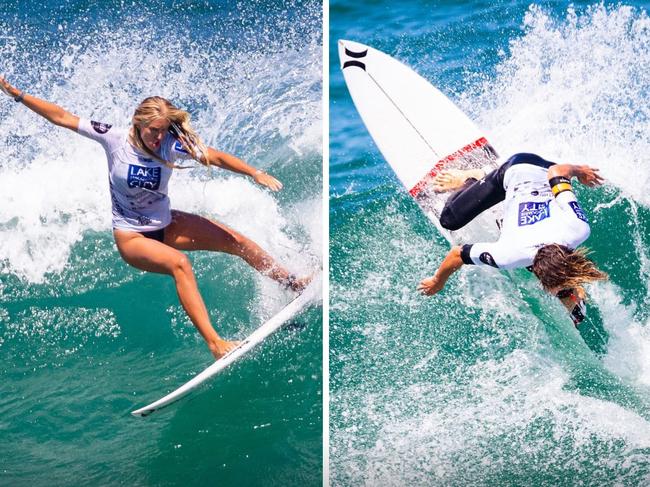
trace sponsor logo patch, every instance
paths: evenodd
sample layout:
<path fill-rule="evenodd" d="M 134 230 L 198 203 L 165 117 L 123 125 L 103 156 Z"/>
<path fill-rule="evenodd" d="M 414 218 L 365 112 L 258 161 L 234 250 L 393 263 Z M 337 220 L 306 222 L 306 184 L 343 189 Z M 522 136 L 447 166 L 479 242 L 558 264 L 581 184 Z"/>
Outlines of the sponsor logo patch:
<path fill-rule="evenodd" d="M 588 221 L 587 217 L 585 213 L 582 209 L 577 201 L 570 201 L 569 204 L 578 218 L 586 223 L 588 223 Z"/>
<path fill-rule="evenodd" d="M 483 263 L 493 267 L 498 268 L 498 266 L 495 262 L 493 256 L 488 252 L 484 252 L 480 254 L 479 259 Z"/>
<path fill-rule="evenodd" d="M 111 124 L 107 124 L 94 121 L 90 122 L 95 131 L 100 134 L 104 134 L 108 132 L 111 128 L 112 126 Z"/>
<path fill-rule="evenodd" d="M 161 177 L 161 167 L 146 167 L 135 165 L 129 165 L 127 181 L 129 188 L 137 188 L 135 187 L 151 190 L 158 190 L 160 185 Z"/>
<path fill-rule="evenodd" d="M 544 202 L 525 202 L 519 204 L 518 226 L 532 225 L 549 217 L 550 215 L 549 201 Z"/>
<path fill-rule="evenodd" d="M 186 150 L 185 149 L 180 141 L 176 141 L 173 147 L 175 151 L 180 152 L 186 154 L 188 154 L 188 151 Z"/>

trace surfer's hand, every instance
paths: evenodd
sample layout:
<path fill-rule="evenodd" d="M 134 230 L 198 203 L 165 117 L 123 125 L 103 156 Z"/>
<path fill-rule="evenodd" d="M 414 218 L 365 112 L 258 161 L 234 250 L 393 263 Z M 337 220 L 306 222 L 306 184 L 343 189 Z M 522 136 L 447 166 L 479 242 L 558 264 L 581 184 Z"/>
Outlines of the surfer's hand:
<path fill-rule="evenodd" d="M 274 191 L 278 191 L 282 189 L 283 186 L 281 182 L 272 176 L 262 171 L 258 170 L 252 176 L 256 183 L 261 184 L 259 185 L 265 186 Z"/>
<path fill-rule="evenodd" d="M 436 276 L 432 276 L 421 281 L 418 286 L 417 289 L 421 294 L 426 295 L 433 295 L 437 293 L 443 289 L 445 282 Z"/>
<path fill-rule="evenodd" d="M 240 344 L 240 341 L 229 341 L 221 339 L 217 339 L 216 341 L 209 344 L 210 350 L 214 356 L 217 360 L 221 358 Z"/>
<path fill-rule="evenodd" d="M 0 90 L 1 90 L 6 94 L 14 98 L 19 94 L 18 90 L 9 83 L 6 81 L 4 77 L 0 75 Z"/>
<path fill-rule="evenodd" d="M 589 187 L 594 187 L 603 184 L 604 180 L 598 173 L 599 170 L 586 165 L 577 166 L 574 174 L 581 183 Z"/>
<path fill-rule="evenodd" d="M 286 282 L 286 286 L 292 290 L 301 293 L 310 283 L 313 279 L 315 274 L 314 274 L 301 278 L 297 278 L 293 276 L 289 276 Z"/>
<path fill-rule="evenodd" d="M 485 176 L 485 172 L 481 169 L 474 169 L 464 170 L 451 169 L 440 171 L 434 178 L 432 185 L 433 190 L 440 193 L 443 192 L 455 191 L 463 186 L 467 180 L 471 178 L 479 180 Z"/>

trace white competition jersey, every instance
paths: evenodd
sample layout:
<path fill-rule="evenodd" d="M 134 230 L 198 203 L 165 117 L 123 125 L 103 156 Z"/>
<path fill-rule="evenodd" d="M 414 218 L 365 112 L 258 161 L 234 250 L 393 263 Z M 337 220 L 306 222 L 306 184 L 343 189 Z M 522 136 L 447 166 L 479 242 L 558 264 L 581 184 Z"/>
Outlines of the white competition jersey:
<path fill-rule="evenodd" d="M 109 184 L 112 204 L 113 228 L 143 232 L 162 229 L 170 223 L 171 219 L 170 203 L 167 194 L 168 183 L 172 173 L 172 169 L 139 151 L 128 142 L 128 130 L 115 128 L 110 125 L 81 118 L 79 122 L 78 133 L 100 143 L 106 152 L 109 172 Z M 167 134 L 160 145 L 160 157 L 172 163 L 180 159 L 192 158 L 171 134 Z"/>
<path fill-rule="evenodd" d="M 506 193 L 504 204 L 504 216 L 499 240 L 495 242 L 473 244 L 469 253 L 472 262 L 478 265 L 488 265 L 504 269 L 510 269 L 531 266 L 539 247 L 550 244 L 559 244 L 574 249 L 589 237 L 590 229 L 587 218 L 572 191 L 563 191 L 554 199 L 547 178 L 547 169 L 530 164 L 515 164 L 505 172 L 504 187 Z"/>

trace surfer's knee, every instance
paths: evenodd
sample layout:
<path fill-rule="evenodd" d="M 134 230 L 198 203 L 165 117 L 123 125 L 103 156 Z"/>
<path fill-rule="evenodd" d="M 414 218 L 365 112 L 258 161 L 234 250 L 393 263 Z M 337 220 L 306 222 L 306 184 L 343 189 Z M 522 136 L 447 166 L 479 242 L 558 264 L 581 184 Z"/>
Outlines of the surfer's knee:
<path fill-rule="evenodd" d="M 464 222 L 459 221 L 459 219 L 455 217 L 450 209 L 446 206 L 442 210 L 439 221 L 441 226 L 446 229 L 451 231 L 455 231 L 461 228 Z"/>
<path fill-rule="evenodd" d="M 187 256 L 179 252 L 179 255 L 174 257 L 171 267 L 171 273 L 175 278 L 187 276 L 192 276 L 193 272 L 191 264 Z"/>

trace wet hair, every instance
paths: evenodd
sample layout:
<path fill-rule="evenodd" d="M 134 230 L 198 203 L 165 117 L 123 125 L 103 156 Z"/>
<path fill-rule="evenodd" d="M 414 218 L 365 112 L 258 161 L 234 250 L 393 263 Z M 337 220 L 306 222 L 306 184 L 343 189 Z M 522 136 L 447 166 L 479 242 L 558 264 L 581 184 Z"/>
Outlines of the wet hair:
<path fill-rule="evenodd" d="M 532 271 L 540 281 L 544 289 L 549 292 L 553 289 L 579 288 L 583 284 L 595 281 L 608 279 L 608 275 L 597 268 L 593 261 L 587 258 L 588 251 L 582 247 L 572 251 L 569 247 L 556 244 L 542 246 L 536 254 L 532 267 Z"/>
<path fill-rule="evenodd" d="M 209 165 L 207 158 L 207 148 L 190 124 L 190 113 L 176 107 L 168 100 L 162 97 L 156 96 L 152 96 L 143 100 L 135 110 L 132 120 L 133 125 L 130 132 L 130 139 L 132 143 L 136 148 L 169 167 L 178 167 L 163 159 L 146 147 L 140 133 L 140 126 L 147 126 L 154 121 L 163 118 L 178 125 L 186 139 L 189 141 L 189 145 L 183 144 L 184 149 L 187 150 L 193 159 L 205 165 Z"/>

